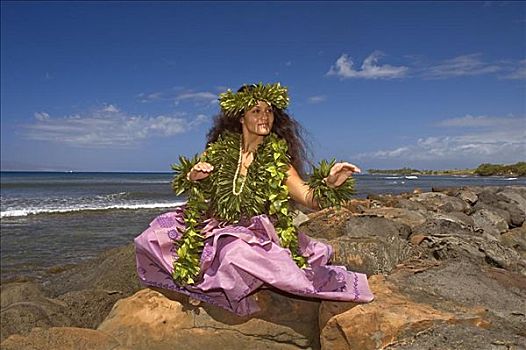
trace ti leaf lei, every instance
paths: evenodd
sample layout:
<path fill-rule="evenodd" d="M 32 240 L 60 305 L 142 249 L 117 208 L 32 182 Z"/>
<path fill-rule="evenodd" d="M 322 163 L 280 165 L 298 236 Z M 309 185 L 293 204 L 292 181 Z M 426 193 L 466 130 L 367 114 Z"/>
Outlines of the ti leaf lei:
<path fill-rule="evenodd" d="M 184 213 L 185 229 L 180 240 L 176 242 L 177 256 L 174 260 L 173 279 L 181 285 L 194 284 L 200 275 L 200 255 L 205 241 L 201 234 L 202 222 L 209 213 L 219 220 L 231 223 L 237 223 L 243 218 L 247 218 L 267 212 L 274 220 L 274 225 L 282 247 L 289 249 L 296 264 L 302 268 L 307 266 L 306 258 L 299 253 L 297 229 L 293 224 L 293 217 L 289 202 L 289 193 L 285 183 L 290 162 L 286 141 L 273 134 L 268 135 L 259 147 L 247 172 L 245 186 L 239 195 L 232 194 L 232 183 L 237 167 L 241 137 L 240 133 L 225 132 L 213 143 L 208 146 L 202 157 L 196 155 L 192 158 L 179 157 L 179 164 L 171 165 L 174 172 L 172 186 L 177 195 L 186 194 L 188 199 Z M 328 187 L 323 180 L 328 174 L 335 160 L 329 163 L 321 162 L 319 168 L 315 168 L 309 184 L 314 190 L 313 194 L 322 207 L 338 205 L 352 194 L 352 185 L 349 181 L 336 189 Z M 205 179 L 194 182 L 188 180 L 186 175 L 199 160 L 208 162 L 214 166 L 214 171 Z"/>

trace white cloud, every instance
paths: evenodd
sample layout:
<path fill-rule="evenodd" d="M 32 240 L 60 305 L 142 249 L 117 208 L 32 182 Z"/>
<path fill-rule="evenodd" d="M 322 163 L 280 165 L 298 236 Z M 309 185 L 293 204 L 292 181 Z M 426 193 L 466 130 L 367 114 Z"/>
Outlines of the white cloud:
<path fill-rule="evenodd" d="M 442 79 L 461 76 L 471 76 L 488 74 L 502 71 L 503 67 L 496 63 L 487 63 L 481 60 L 481 54 L 477 53 L 458 56 L 451 59 L 444 60 L 437 64 L 426 67 L 423 72 L 423 76 L 427 78 L 438 79 Z"/>
<path fill-rule="evenodd" d="M 50 117 L 48 113 L 44 112 L 37 112 L 33 114 L 37 120 L 42 121 L 49 120 Z"/>
<path fill-rule="evenodd" d="M 102 111 L 106 112 L 115 113 L 119 112 L 119 109 L 115 106 L 111 104 L 102 109 Z"/>
<path fill-rule="evenodd" d="M 314 103 L 319 103 L 323 102 L 327 100 L 327 97 L 324 95 L 318 95 L 316 96 L 312 96 L 308 98 L 309 103 L 316 104 Z"/>
<path fill-rule="evenodd" d="M 502 76 L 503 79 L 522 80 L 526 80 L 526 58 L 525 60 L 521 60 L 518 64 L 511 72 L 507 74 Z"/>
<path fill-rule="evenodd" d="M 439 122 L 436 126 L 445 127 L 484 127 L 507 128 L 518 127 L 520 123 L 521 123 L 521 118 L 517 118 L 512 116 L 508 117 L 475 116 L 469 115 L 469 114 L 463 117 L 446 119 Z M 524 124 L 522 128 L 526 127 Z M 524 122 L 523 118 L 522 122 Z"/>
<path fill-rule="evenodd" d="M 182 93 L 178 95 L 175 97 L 175 101 L 183 101 L 188 100 L 196 102 L 213 103 L 217 101 L 218 97 L 218 95 L 210 92 L 185 92 L 187 93 Z"/>
<path fill-rule="evenodd" d="M 97 148 L 101 147 L 114 148 L 127 148 L 136 146 L 143 140 L 154 137 L 167 137 L 186 132 L 209 119 L 204 115 L 199 115 L 189 120 L 183 112 L 172 116 L 161 115 L 153 117 L 129 115 L 121 111 L 111 104 L 91 113 L 83 115 L 75 115 L 51 118 L 48 113 L 44 112 L 35 113 L 35 122 L 24 126 L 24 135 L 27 139 L 60 143 L 87 148 Z"/>
<path fill-rule="evenodd" d="M 174 104 L 177 105 L 182 102 L 187 101 L 191 102 L 195 104 L 203 104 L 207 105 L 216 103 L 219 95 L 214 93 L 205 91 L 201 92 L 188 91 L 179 91 L 182 89 L 178 88 L 179 89 L 173 89 L 169 91 L 160 91 L 147 94 L 146 93 L 142 93 L 137 96 L 143 103 L 147 102 L 164 101 L 173 101 Z"/>
<path fill-rule="evenodd" d="M 140 101 L 144 103 L 149 102 L 164 100 L 166 100 L 169 98 L 165 97 L 165 94 L 161 92 L 154 92 L 152 93 L 147 94 L 145 93 L 141 93 L 137 96 L 140 100 Z"/>
<path fill-rule="evenodd" d="M 379 58 L 383 55 L 380 51 L 375 51 L 368 56 L 363 62 L 361 66 L 361 70 L 355 70 L 353 67 L 354 63 L 347 54 L 342 54 L 337 60 L 334 65 L 332 65 L 326 75 L 334 75 L 346 79 L 352 78 L 373 79 L 391 79 L 404 77 L 410 68 L 404 66 L 380 65 L 378 63 Z"/>
<path fill-rule="evenodd" d="M 482 116 L 476 117 L 469 115 L 463 117 L 443 120 L 436 125 L 453 129 L 455 136 L 444 135 L 422 138 L 418 139 L 415 144 L 406 145 L 390 150 L 381 150 L 359 154 L 354 157 L 360 160 L 396 160 L 401 163 L 416 161 L 439 162 L 463 162 L 469 164 L 488 162 L 497 163 L 523 161 L 526 155 L 526 117 L 492 117 Z"/>
<path fill-rule="evenodd" d="M 330 68 L 326 75 L 331 76 L 337 76 L 344 79 L 357 78 L 368 79 L 390 79 L 406 77 L 417 77 L 427 79 L 444 79 L 469 76 L 494 75 L 502 79 L 507 79 L 522 80 L 526 79 L 526 60 L 499 60 L 491 62 L 483 61 L 481 53 L 476 53 L 461 55 L 448 59 L 433 63 L 425 62 L 424 58 L 419 56 L 405 56 L 410 59 L 413 58 L 413 62 L 400 66 L 382 65 L 378 64 L 378 60 L 382 55 L 380 51 L 375 51 L 364 60 L 359 70 L 354 68 L 354 63 L 347 54 L 342 54 Z"/>

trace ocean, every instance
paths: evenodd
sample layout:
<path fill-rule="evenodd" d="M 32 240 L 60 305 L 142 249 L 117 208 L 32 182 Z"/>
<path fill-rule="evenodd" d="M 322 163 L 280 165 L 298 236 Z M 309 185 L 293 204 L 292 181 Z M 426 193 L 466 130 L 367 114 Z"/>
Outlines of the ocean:
<path fill-rule="evenodd" d="M 73 264 L 96 256 L 104 250 L 132 242 L 134 237 L 141 233 L 156 216 L 184 202 L 184 198 L 176 197 L 170 188 L 172 173 L 108 173 L 86 172 L 0 172 L 0 205 L 1 272 L 0 277 L 2 282 L 22 277 L 37 279 L 42 279 L 52 270 L 66 265 Z M 356 175 L 356 197 L 365 197 L 370 194 L 377 194 L 410 192 L 417 188 L 427 192 L 433 187 L 487 186 L 526 185 L 526 178 L 457 176 L 394 176 L 366 175 Z"/>

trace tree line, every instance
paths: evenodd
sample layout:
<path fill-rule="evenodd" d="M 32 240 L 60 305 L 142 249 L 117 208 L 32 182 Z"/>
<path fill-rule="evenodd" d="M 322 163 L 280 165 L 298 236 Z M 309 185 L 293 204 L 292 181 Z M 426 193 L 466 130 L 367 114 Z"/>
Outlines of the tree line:
<path fill-rule="evenodd" d="M 440 170 L 422 170 L 406 167 L 398 169 L 369 169 L 368 174 L 387 174 L 410 175 L 468 175 L 491 176 L 526 176 L 526 162 L 516 162 L 518 163 L 508 165 L 484 163 L 479 165 L 476 169 L 462 169 Z"/>
<path fill-rule="evenodd" d="M 505 165 L 485 163 L 478 166 L 474 171 L 475 175 L 486 176 L 493 176 L 497 175 L 506 176 L 526 176 L 526 162 L 519 162 L 509 165 Z"/>

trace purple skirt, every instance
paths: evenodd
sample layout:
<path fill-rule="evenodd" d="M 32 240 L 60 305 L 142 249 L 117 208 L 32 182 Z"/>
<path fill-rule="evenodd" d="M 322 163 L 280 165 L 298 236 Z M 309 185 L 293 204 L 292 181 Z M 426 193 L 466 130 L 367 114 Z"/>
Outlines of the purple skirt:
<path fill-rule="evenodd" d="M 300 251 L 308 260 L 310 268 L 300 269 L 292 259 L 290 251 L 281 247 L 273 225 L 266 215 L 253 216 L 246 225 L 226 225 L 214 219 L 208 219 L 202 233 L 206 239 L 200 261 L 202 276 L 195 285 L 181 286 L 172 280 L 173 262 L 177 257 L 174 245 L 181 237 L 179 230 L 184 228 L 184 207 L 178 207 L 175 211 L 165 213 L 157 217 L 144 232 L 135 239 L 137 267 L 139 277 L 143 284 L 176 291 L 208 303 L 222 307 L 239 315 L 249 315 L 260 310 L 252 293 L 260 287 L 273 287 L 282 291 L 300 296 L 331 300 L 361 302 L 369 302 L 374 298 L 368 286 L 366 274 L 348 271 L 342 266 L 327 265 L 332 253 L 332 248 L 328 245 L 310 238 L 302 233 L 298 233 Z"/>

